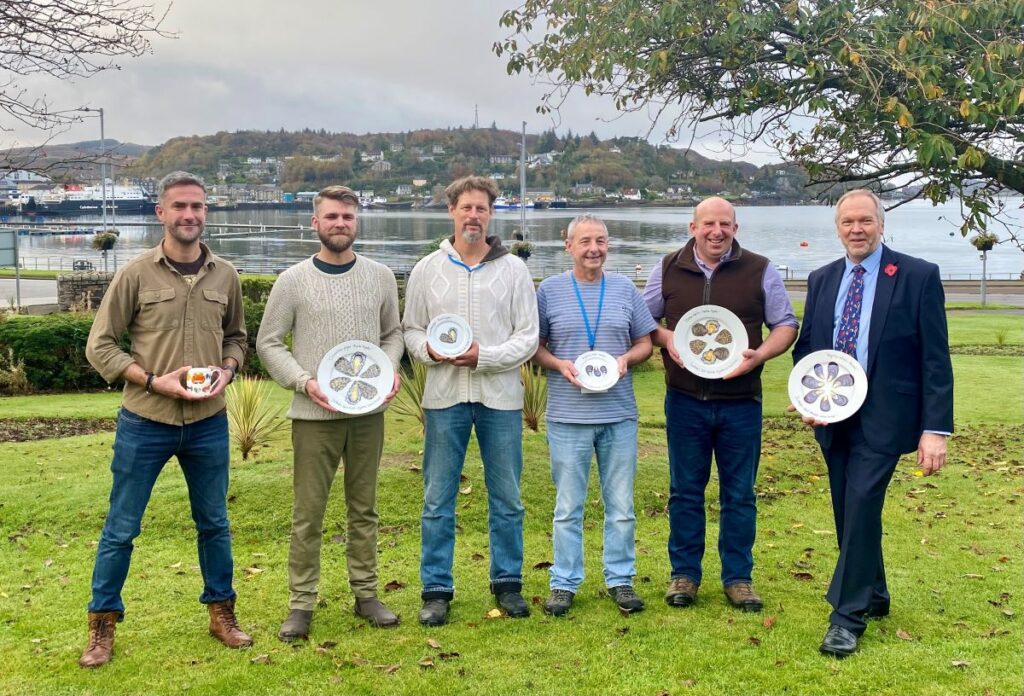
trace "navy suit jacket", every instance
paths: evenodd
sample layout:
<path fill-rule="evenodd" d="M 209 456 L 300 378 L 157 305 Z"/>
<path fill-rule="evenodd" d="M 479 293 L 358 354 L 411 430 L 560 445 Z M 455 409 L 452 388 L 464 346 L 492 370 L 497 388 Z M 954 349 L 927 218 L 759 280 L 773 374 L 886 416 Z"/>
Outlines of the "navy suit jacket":
<path fill-rule="evenodd" d="M 884 246 L 870 321 L 867 365 L 868 391 L 865 402 L 859 411 L 863 432 L 869 447 L 877 452 L 896 455 L 916 451 L 923 430 L 953 432 L 953 376 L 949 352 L 943 290 L 937 265 L 902 254 Z M 845 268 L 845 258 L 840 259 L 810 273 L 803 323 L 793 351 L 794 364 L 811 352 L 833 348 L 834 313 L 839 287 Z M 815 427 L 815 436 L 824 449 L 830 446 L 835 425 Z"/>

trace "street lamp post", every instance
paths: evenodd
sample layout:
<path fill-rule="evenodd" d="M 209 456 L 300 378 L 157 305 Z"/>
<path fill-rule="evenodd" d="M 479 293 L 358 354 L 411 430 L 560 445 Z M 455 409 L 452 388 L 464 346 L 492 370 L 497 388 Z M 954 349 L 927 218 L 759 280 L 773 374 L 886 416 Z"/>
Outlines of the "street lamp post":
<path fill-rule="evenodd" d="M 105 143 L 104 108 L 96 108 L 82 107 L 80 110 L 84 112 L 94 112 L 98 113 L 100 124 L 100 154 L 101 158 L 100 163 L 101 184 L 102 198 L 101 204 L 102 212 L 102 230 L 105 234 L 107 230 L 107 201 L 106 176 L 104 162 L 106 156 Z"/>

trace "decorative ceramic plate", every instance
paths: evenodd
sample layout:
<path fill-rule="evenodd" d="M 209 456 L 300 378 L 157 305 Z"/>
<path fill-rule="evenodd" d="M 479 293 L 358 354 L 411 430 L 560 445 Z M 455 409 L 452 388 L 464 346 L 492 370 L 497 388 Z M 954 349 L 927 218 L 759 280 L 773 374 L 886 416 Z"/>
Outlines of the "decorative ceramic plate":
<path fill-rule="evenodd" d="M 617 361 L 611 354 L 601 351 L 590 351 L 582 354 L 573 362 L 577 371 L 577 379 L 584 387 L 582 391 L 586 393 L 604 392 L 616 384 L 619 378 L 619 373 Z"/>
<path fill-rule="evenodd" d="M 427 339 L 429 347 L 436 353 L 444 357 L 452 358 L 463 354 L 470 348 L 473 339 L 472 330 L 468 323 L 460 316 L 455 314 L 443 314 L 435 317 L 427 327 Z"/>
<path fill-rule="evenodd" d="M 710 304 L 696 307 L 685 314 L 676 325 L 673 338 L 675 346 L 686 368 L 697 376 L 710 379 L 718 379 L 728 374 L 742 361 L 742 352 L 748 348 L 748 338 L 746 330 L 739 317 L 726 308 Z"/>
<path fill-rule="evenodd" d="M 365 341 L 351 340 L 342 343 L 330 350 L 321 361 L 317 373 L 317 382 L 331 404 L 341 412 L 353 415 L 363 414 L 375 410 L 383 404 L 385 396 L 392 390 L 395 374 L 391 361 L 379 347 Z"/>
<path fill-rule="evenodd" d="M 866 375 L 861 366 L 855 359 L 845 353 L 833 350 L 822 350 L 807 355 L 795 365 L 789 377 L 788 391 L 791 402 L 800 414 L 829 423 L 835 423 L 846 419 L 855 414 L 863 404 L 867 394 L 867 382 Z"/>

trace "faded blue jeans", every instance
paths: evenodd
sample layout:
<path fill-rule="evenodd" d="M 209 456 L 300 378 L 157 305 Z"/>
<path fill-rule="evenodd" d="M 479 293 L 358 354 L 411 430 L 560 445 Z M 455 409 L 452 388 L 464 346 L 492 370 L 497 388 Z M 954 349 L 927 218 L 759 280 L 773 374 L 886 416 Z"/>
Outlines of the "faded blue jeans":
<path fill-rule="evenodd" d="M 236 596 L 232 587 L 233 565 L 226 499 L 228 484 L 229 452 L 227 415 L 223 413 L 183 426 L 168 425 L 149 420 L 123 408 L 119 412 L 111 469 L 113 477 L 109 509 L 99 542 L 92 580 L 92 599 L 88 606 L 90 612 L 124 611 L 121 591 L 128 574 L 134 539 L 140 533 L 141 521 L 159 473 L 172 456 L 177 457 L 187 483 L 192 515 L 197 531 L 198 556 L 204 587 L 198 601 L 208 603 L 232 599 Z"/>
<path fill-rule="evenodd" d="M 603 563 L 605 584 L 609 588 L 632 584 L 635 573 L 635 541 L 634 482 L 637 465 L 637 420 L 630 419 L 615 423 L 599 424 L 579 424 L 548 421 L 547 426 L 552 478 L 557 489 L 553 525 L 554 564 L 550 570 L 550 588 L 576 592 L 584 578 L 583 521 L 591 460 L 595 452 L 604 508 L 604 532 Z"/>
<path fill-rule="evenodd" d="M 461 403 L 445 409 L 425 409 L 425 446 L 423 470 L 424 488 L 424 504 L 421 525 L 421 575 L 423 599 L 445 598 L 450 600 L 454 594 L 453 568 L 455 537 L 455 504 L 471 430 L 475 427 L 483 465 L 488 504 L 491 591 L 496 594 L 521 591 L 522 577 L 524 509 L 520 499 L 520 479 L 522 468 L 522 412 L 518 410 L 495 410 L 478 403 Z"/>

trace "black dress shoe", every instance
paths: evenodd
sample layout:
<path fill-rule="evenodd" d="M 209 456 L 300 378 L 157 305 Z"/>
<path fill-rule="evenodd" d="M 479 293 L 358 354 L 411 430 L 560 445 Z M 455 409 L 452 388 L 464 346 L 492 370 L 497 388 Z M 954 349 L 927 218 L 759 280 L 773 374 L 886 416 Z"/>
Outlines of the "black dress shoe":
<path fill-rule="evenodd" d="M 819 648 L 820 652 L 824 654 L 833 656 L 840 659 L 847 657 L 855 652 L 858 646 L 858 636 L 851 631 L 839 625 L 832 624 L 829 627 Z"/>
<path fill-rule="evenodd" d="M 420 624 L 425 626 L 434 627 L 443 625 L 447 622 L 450 604 L 449 600 L 441 598 L 425 600 L 419 613 L 418 618 Z"/>
<path fill-rule="evenodd" d="M 530 615 L 529 607 L 520 592 L 505 592 L 495 596 L 499 608 L 504 611 L 509 618 L 524 618 Z"/>

